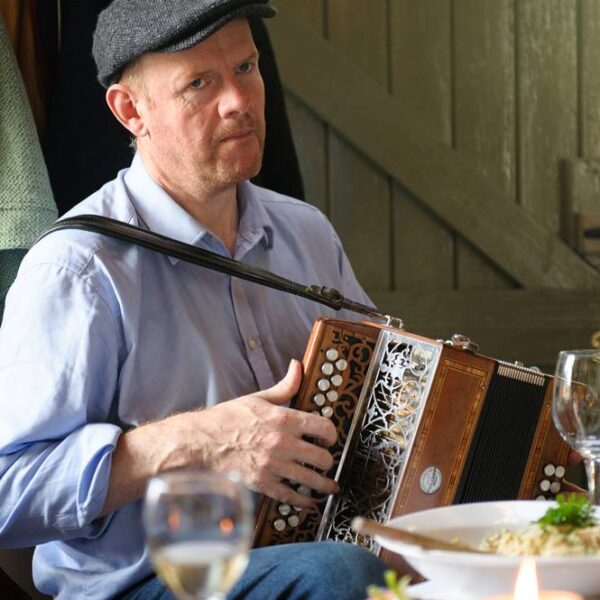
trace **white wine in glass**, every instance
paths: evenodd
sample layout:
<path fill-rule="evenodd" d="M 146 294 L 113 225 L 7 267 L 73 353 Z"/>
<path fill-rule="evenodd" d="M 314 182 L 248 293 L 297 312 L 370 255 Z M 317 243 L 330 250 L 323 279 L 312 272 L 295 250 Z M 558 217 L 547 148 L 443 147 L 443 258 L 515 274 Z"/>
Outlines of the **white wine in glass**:
<path fill-rule="evenodd" d="M 580 453 L 585 465 L 591 499 L 596 505 L 600 504 L 600 350 L 584 349 L 582 350 L 560 351 L 556 365 L 553 401 L 553 420 L 558 430 L 567 443 Z"/>
<path fill-rule="evenodd" d="M 181 600 L 222 600 L 244 571 L 253 534 L 253 505 L 251 496 L 237 474 L 199 471 L 175 471 L 155 477 L 149 482 L 145 498 L 143 516 L 147 542 L 153 564 L 158 575 L 174 594 Z"/>

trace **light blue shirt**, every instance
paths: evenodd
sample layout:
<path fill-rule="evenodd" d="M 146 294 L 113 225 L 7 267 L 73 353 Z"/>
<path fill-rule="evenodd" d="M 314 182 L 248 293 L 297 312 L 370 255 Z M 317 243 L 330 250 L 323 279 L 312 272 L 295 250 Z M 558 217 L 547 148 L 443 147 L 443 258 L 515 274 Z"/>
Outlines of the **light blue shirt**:
<path fill-rule="evenodd" d="M 271 386 L 285 374 L 290 358 L 302 358 L 313 321 L 321 315 L 357 319 L 357 315 L 335 312 L 311 301 L 253 284 L 89 232 L 68 230 L 50 234 L 30 250 L 7 297 L 0 337 L 0 546 L 37 546 L 34 558 L 34 579 L 39 590 L 62 599 L 111 597 L 152 573 L 140 520 L 140 502 L 129 505 L 104 518 L 98 518 L 107 490 L 112 452 L 121 433 L 144 422 L 160 419 L 172 413 L 208 406 Z M 310 205 L 247 183 L 238 186 L 240 222 L 234 258 L 299 282 L 333 287 L 354 300 L 369 303 L 355 278 L 335 232 L 322 214 Z M 131 166 L 68 214 L 99 213 L 228 256 L 223 244 L 179 206 L 151 179 L 137 155 Z"/>

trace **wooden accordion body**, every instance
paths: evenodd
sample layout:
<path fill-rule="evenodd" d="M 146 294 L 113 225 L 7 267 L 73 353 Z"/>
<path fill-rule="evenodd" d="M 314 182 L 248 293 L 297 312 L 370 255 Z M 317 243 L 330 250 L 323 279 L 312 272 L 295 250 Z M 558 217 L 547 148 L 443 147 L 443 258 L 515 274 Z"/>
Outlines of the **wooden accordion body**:
<path fill-rule="evenodd" d="M 550 498 L 560 491 L 569 450 L 551 422 L 552 378 L 537 371 L 500 361 L 387 326 L 330 319 L 316 321 L 304 358 L 304 379 L 293 408 L 311 411 L 330 417 L 338 430 L 338 441 L 331 450 L 335 464 L 327 475 L 340 483 L 341 491 L 337 496 L 318 496 L 318 512 L 310 512 L 264 498 L 258 514 L 255 545 L 262 546 L 280 543 L 328 539 L 358 543 L 379 554 L 377 543 L 354 532 L 349 525 L 354 517 L 360 515 L 383 523 L 404 513 L 450 504 L 508 499 Z"/>

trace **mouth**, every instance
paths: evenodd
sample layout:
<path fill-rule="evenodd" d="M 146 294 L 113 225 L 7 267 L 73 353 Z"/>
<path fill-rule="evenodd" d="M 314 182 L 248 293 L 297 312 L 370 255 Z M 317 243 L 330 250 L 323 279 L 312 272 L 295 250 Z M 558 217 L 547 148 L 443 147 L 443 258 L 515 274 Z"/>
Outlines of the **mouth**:
<path fill-rule="evenodd" d="M 242 140 L 254 135 L 254 128 L 250 127 L 243 127 L 233 132 L 229 133 L 221 139 L 222 142 Z"/>

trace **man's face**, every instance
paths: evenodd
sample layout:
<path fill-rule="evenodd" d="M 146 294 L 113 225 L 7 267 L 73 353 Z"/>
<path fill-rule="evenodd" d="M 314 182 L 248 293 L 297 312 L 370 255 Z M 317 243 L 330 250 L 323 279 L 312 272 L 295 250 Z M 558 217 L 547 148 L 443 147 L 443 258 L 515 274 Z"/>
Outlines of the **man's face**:
<path fill-rule="evenodd" d="M 138 111 L 147 129 L 147 135 L 138 138 L 138 147 L 144 158 L 151 162 L 151 169 L 168 189 L 182 189 L 187 194 L 199 189 L 211 192 L 223 190 L 257 174 L 261 165 L 265 134 L 264 111 L 264 85 L 258 69 L 258 55 L 246 19 L 238 19 L 227 24 L 206 40 L 187 50 L 174 53 L 151 53 L 141 58 L 139 71 L 146 93 L 141 95 Z"/>

